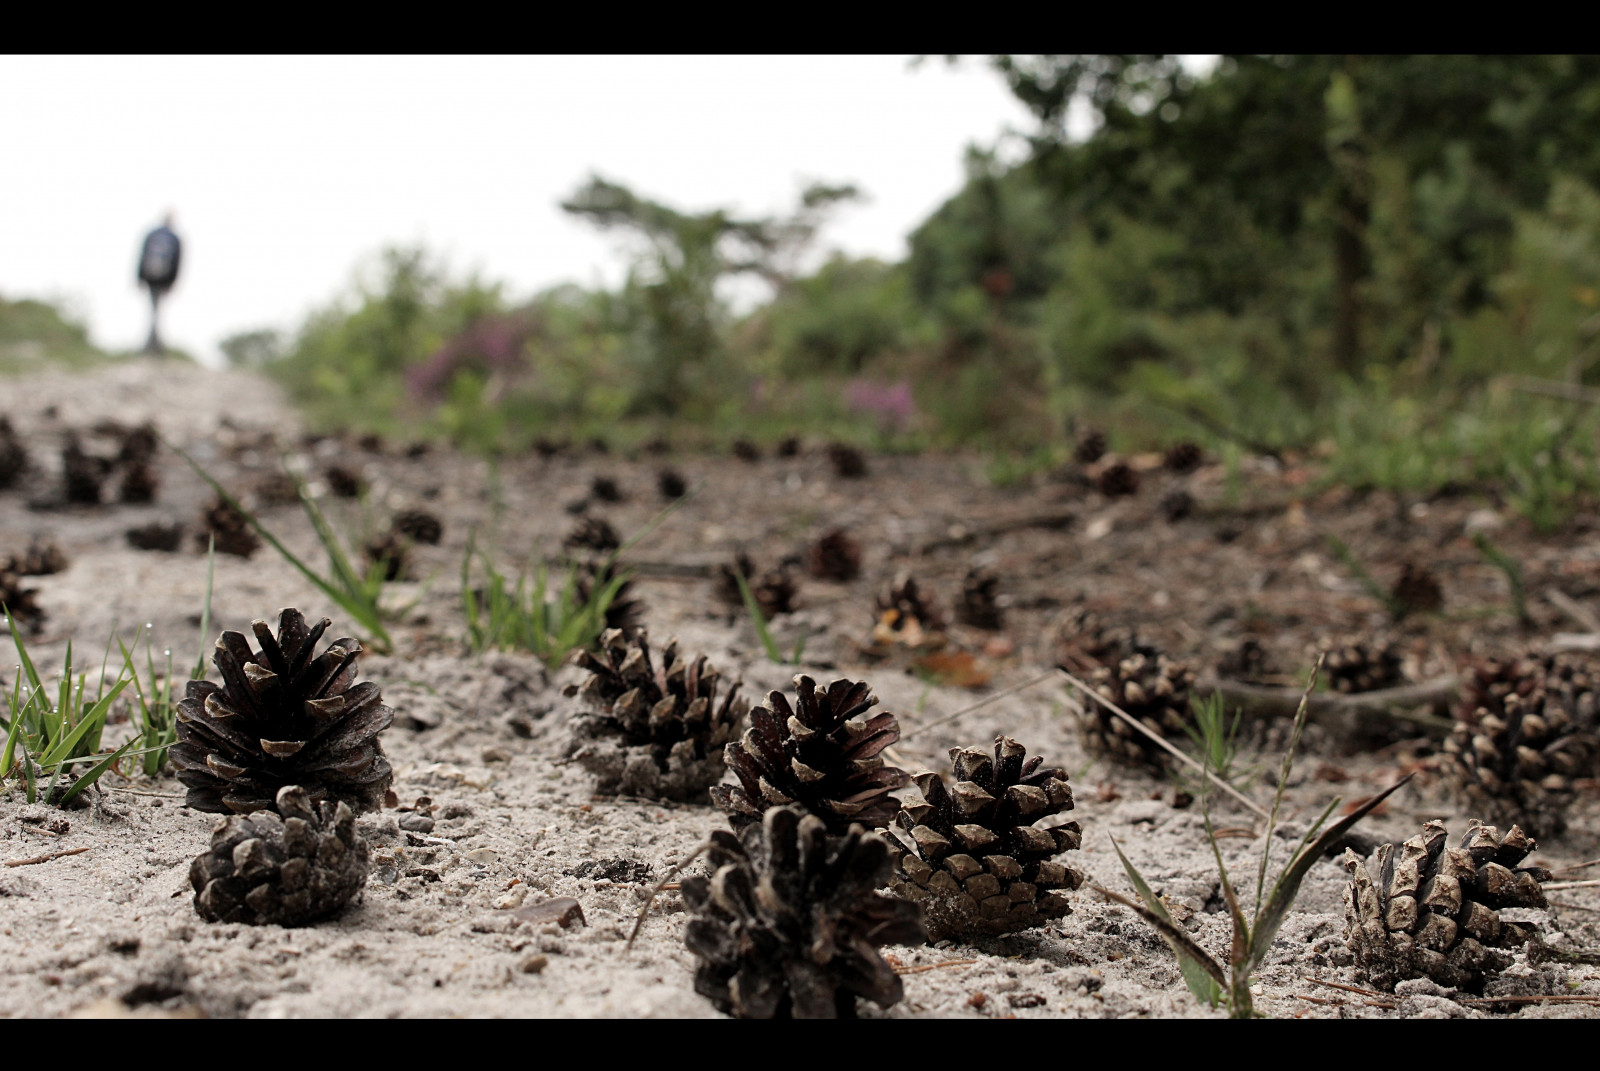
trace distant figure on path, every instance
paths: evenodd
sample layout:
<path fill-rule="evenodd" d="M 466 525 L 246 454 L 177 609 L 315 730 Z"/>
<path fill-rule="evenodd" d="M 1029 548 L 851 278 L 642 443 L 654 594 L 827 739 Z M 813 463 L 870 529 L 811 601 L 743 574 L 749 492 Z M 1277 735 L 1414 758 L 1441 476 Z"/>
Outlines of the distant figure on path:
<path fill-rule="evenodd" d="M 181 241 L 172 229 L 173 215 L 168 212 L 162 225 L 149 233 L 144 240 L 138 267 L 138 281 L 150 290 L 152 313 L 151 331 L 144 352 L 159 355 L 165 352 L 158 333 L 159 305 L 161 299 L 174 284 L 178 276 L 181 250 Z"/>

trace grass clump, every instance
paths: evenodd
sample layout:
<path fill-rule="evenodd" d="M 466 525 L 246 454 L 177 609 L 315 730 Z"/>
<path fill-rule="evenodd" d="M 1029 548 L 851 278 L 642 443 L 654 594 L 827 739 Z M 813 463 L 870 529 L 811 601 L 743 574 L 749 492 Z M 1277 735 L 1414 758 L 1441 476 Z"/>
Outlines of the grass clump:
<path fill-rule="evenodd" d="M 1108 899 L 1128 907 L 1158 931 L 1178 959 L 1180 971 L 1193 996 L 1210 1007 L 1225 1005 L 1231 1018 L 1256 1018 L 1250 979 L 1266 957 L 1307 873 L 1335 842 L 1410 778 L 1409 774 L 1330 827 L 1323 827 L 1341 800 L 1335 797 L 1300 839 L 1290 860 L 1268 889 L 1267 876 L 1278 815 L 1320 665 L 1319 659 L 1297 710 L 1289 745 L 1285 754 L 1257 868 L 1257 883 L 1253 915 L 1247 917 L 1228 873 L 1211 820 L 1208 797 L 1202 797 L 1206 833 L 1218 870 L 1221 887 L 1232 922 L 1233 934 L 1225 964 L 1214 957 L 1172 919 L 1160 899 L 1113 839 L 1113 846 L 1138 897 L 1137 901 L 1097 886 L 1096 890 Z"/>
<path fill-rule="evenodd" d="M 744 605 L 750 616 L 758 638 L 769 660 L 776 664 L 798 664 L 802 658 L 808 636 L 803 631 L 798 639 L 790 657 L 785 658 L 771 630 L 770 625 L 751 589 L 747 579 L 737 567 L 733 573 Z"/>
<path fill-rule="evenodd" d="M 490 650 L 525 650 L 533 653 L 553 669 L 573 650 L 594 648 L 606 626 L 608 608 L 631 578 L 630 572 L 614 568 L 614 554 L 598 574 L 603 580 L 593 585 L 586 598 L 578 565 L 569 566 L 559 584 L 553 586 L 549 566 L 543 562 L 530 574 L 524 570 L 513 580 L 498 569 L 488 553 L 477 549 L 476 532 L 470 537 L 461 572 L 461 597 L 468 628 L 468 643 L 475 655 Z M 474 584 L 475 571 L 480 581 Z"/>
<path fill-rule="evenodd" d="M 108 687 L 103 666 L 92 695 L 88 686 L 89 671 L 75 675 L 70 641 L 54 699 L 46 687 L 8 610 L 6 615 L 20 663 L 12 687 L 0 680 L 5 712 L 0 715 L 0 726 L 5 732 L 5 742 L 0 754 L 0 784 L 19 781 L 29 804 L 42 799 L 64 807 L 134 748 L 137 736 L 107 755 L 100 755 L 101 740 L 110 707 L 130 683 L 123 669 Z M 74 777 L 74 769 L 85 764 L 89 769 Z"/>

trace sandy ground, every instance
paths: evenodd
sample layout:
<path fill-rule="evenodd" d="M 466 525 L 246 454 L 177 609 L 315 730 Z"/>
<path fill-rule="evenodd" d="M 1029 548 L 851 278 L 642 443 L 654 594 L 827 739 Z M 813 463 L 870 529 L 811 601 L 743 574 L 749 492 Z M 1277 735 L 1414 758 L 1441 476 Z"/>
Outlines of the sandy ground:
<path fill-rule="evenodd" d="M 446 520 L 443 545 L 420 550 L 416 581 L 394 585 L 396 654 L 362 660 L 398 717 L 385 739 L 402 808 L 428 796 L 434 825 L 425 832 L 401 829 L 402 810 L 363 817 L 375 864 L 364 894 L 338 918 L 302 929 L 205 924 L 194 912 L 186 873 L 217 818 L 185 808 L 175 780 L 107 776 L 87 807 L 62 810 L 0 796 L 0 921 L 9 968 L 0 977 L 0 1015 L 411 1016 L 713 1016 L 716 1010 L 694 993 L 678 895 L 663 893 L 631 951 L 623 945 L 649 889 L 723 822 L 711 808 L 598 796 L 582 768 L 563 763 L 571 708 L 558 689 L 575 671 L 549 674 L 527 654 L 466 654 L 456 579 L 470 531 L 507 559 L 556 552 L 594 473 L 614 474 L 631 497 L 603 511 L 626 533 L 659 511 L 653 471 L 668 462 L 705 488 L 632 553 L 639 559 L 709 562 L 746 547 L 765 564 L 836 524 L 857 530 L 867 554 L 858 584 L 805 583 L 803 609 L 776 622 L 781 640 L 807 632 L 805 673 L 867 679 L 909 733 L 1049 666 L 1054 616 L 1076 602 L 1129 618 L 1191 657 L 1207 658 L 1255 633 L 1290 666 L 1327 631 L 1371 628 L 1382 616 L 1326 558 L 1294 543 L 1306 510 L 1284 507 L 1240 533 L 1152 524 L 1155 490 L 1114 502 L 1049 482 L 1002 490 L 986 485 L 973 461 L 939 456 L 874 458 L 868 481 L 834 480 L 819 450 L 753 464 L 704 455 L 638 460 L 579 452 L 489 466 L 439 450 L 417 460 L 330 440 L 305 446 L 291 411 L 268 385 L 247 376 L 133 362 L 91 375 L 0 380 L 0 405 L 34 450 L 38 479 L 0 496 L 0 555 L 36 537 L 55 539 L 72 561 L 63 573 L 29 580 L 49 618 L 29 646 L 41 665 L 58 665 L 69 637 L 81 666 L 114 629 L 127 638 L 141 624 L 183 664 L 195 656 L 206 569 L 191 540 L 179 554 L 134 551 L 121 532 L 156 519 L 193 523 L 207 493 L 177 457 L 161 457 L 162 492 L 151 506 L 56 507 L 58 442 L 64 429 L 149 419 L 242 494 L 279 462 L 276 450 L 247 444 L 269 428 L 313 476 L 331 459 L 361 470 L 372 486 L 366 502 L 330 505 L 346 532 L 372 531 L 392 509 L 422 504 Z M 887 950 L 904 974 L 906 996 L 890 1017 L 1185 1017 L 1215 1015 L 1191 999 L 1164 944 L 1135 917 L 1083 889 L 1066 919 L 1005 938 Z M 1113 890 L 1129 891 L 1109 841 L 1116 838 L 1203 945 L 1223 955 L 1228 932 L 1198 807 L 1174 807 L 1174 785 L 1094 761 L 1082 751 L 1064 690 L 1052 680 L 910 737 L 896 749 L 905 767 L 948 769 L 947 749 L 1009 735 L 1072 773 L 1085 847 L 1065 860 Z M 973 561 L 1015 577 L 1005 638 L 953 632 L 990 678 L 979 690 L 934 684 L 859 649 L 872 623 L 870 594 L 908 560 L 950 598 Z M 1315 865 L 1259 979 L 1257 1009 L 1275 1017 L 1478 1017 L 1489 1013 L 1427 983 L 1411 984 L 1387 1007 L 1318 982 L 1357 983 L 1341 940 L 1344 871 L 1328 860 Z M 711 600 L 708 580 L 654 574 L 639 583 L 652 636 L 703 653 L 755 695 L 786 686 L 797 668 L 767 661 L 747 621 Z M 1450 542 L 1474 504 L 1345 506 L 1328 499 L 1328 525 L 1400 544 L 1432 539 L 1455 606 L 1503 602 L 1494 574 Z M 241 628 L 290 604 L 349 625 L 303 577 L 265 547 L 248 560 L 218 556 L 212 629 Z M 1369 795 L 1415 755 L 1401 748 L 1359 755 L 1316 733 L 1289 792 L 1289 827 L 1295 832 L 1334 795 Z M 1528 639 L 1505 622 L 1459 614 L 1402 635 L 1419 675 L 1476 646 L 1507 647 Z M 1600 943 L 1600 894 L 1574 888 L 1538 918 L 1547 946 L 1593 960 Z M 1066 501 L 1082 512 L 1068 532 L 1030 530 L 917 555 L 918 548 L 984 516 L 1057 508 Z M 1362 829 L 1400 840 L 1433 816 L 1466 823 L 1425 772 Z M 1600 969 L 1578 963 L 1517 964 L 1490 992 L 1600 994 Z M 1585 532 L 1522 546 L 1537 575 L 1586 578 L 1600 545 Z M 1539 860 L 1557 869 L 1600 854 L 1595 798 L 1582 800 L 1564 838 L 1542 844 Z M 1214 815 L 1235 877 L 1252 874 L 1261 842 L 1246 810 L 1219 804 Z M 262 513 L 293 550 L 317 561 L 314 536 L 295 506 Z M 579 900 L 585 923 L 568 928 L 542 918 L 538 906 L 557 896 Z M 1595 1016 L 1591 1005 L 1528 1004 L 1519 1016 Z M 1195 476 L 1196 497 L 1220 494 L 1220 476 Z M 1542 607 L 1538 628 L 1571 627 Z"/>

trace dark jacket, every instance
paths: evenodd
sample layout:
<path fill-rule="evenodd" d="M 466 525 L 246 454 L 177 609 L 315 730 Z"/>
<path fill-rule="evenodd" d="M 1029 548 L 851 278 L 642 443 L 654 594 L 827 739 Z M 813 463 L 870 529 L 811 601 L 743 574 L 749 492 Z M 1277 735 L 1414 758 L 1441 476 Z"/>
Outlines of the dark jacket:
<path fill-rule="evenodd" d="M 157 291 L 163 291 L 172 287 L 178 276 L 181 251 L 181 243 L 177 235 L 164 225 L 149 233 L 144 242 L 139 262 L 138 275 L 139 281 Z"/>

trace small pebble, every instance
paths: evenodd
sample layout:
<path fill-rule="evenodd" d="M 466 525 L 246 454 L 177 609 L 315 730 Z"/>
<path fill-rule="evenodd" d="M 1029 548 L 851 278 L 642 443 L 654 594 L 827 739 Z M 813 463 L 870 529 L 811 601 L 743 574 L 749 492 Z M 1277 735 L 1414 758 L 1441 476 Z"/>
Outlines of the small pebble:
<path fill-rule="evenodd" d="M 406 813 L 399 818 L 399 827 L 408 831 L 426 834 L 431 832 L 434 828 L 435 822 L 429 815 L 418 813 Z"/>
<path fill-rule="evenodd" d="M 531 953 L 524 956 L 518 963 L 518 970 L 522 973 L 538 974 L 542 972 L 548 964 L 548 957 L 542 954 L 535 954 Z"/>
<path fill-rule="evenodd" d="M 494 907 L 499 910 L 510 910 L 520 907 L 526 898 L 527 890 L 526 886 L 517 886 L 495 900 Z"/>
<path fill-rule="evenodd" d="M 505 762 L 511 761 L 512 757 L 511 753 L 499 747 L 490 746 L 483 749 L 481 755 L 482 761 L 486 763 Z"/>
<path fill-rule="evenodd" d="M 587 925 L 582 908 L 578 901 L 569 897 L 558 897 L 536 904 L 520 908 L 517 912 L 519 918 L 530 925 L 553 923 L 557 924 L 564 929 L 573 927 Z"/>
<path fill-rule="evenodd" d="M 465 858 L 474 865 L 485 866 L 493 862 L 498 858 L 498 854 L 495 850 L 485 847 L 481 847 L 465 852 Z"/>

